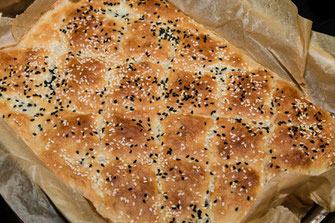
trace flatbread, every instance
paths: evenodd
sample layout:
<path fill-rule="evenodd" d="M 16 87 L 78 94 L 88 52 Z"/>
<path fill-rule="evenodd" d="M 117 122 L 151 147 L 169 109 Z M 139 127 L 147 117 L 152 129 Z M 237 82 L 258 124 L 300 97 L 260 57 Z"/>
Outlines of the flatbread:
<path fill-rule="evenodd" d="M 295 86 L 247 57 L 239 50 L 179 11 L 166 1 L 150 0 L 126 1 L 122 0 L 100 1 L 83 0 L 78 2 L 59 0 L 31 28 L 17 46 L 0 50 L 0 111 L 3 118 L 25 141 L 34 152 L 61 178 L 91 201 L 98 213 L 110 222 L 238 222 L 243 219 L 268 181 L 278 173 L 286 171 L 308 174 L 320 174 L 334 164 L 334 121 L 328 112 L 318 107 L 303 97 Z"/>

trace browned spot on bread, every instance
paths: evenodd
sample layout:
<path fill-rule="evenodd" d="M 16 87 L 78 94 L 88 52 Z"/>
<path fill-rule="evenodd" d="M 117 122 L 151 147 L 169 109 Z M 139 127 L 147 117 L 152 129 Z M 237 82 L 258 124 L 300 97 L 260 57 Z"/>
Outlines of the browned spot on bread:
<path fill-rule="evenodd" d="M 171 44 L 166 40 L 159 38 L 159 29 L 152 26 L 149 22 L 143 21 L 139 21 L 134 23 L 128 27 L 128 31 L 125 35 L 122 44 L 123 50 L 126 54 L 136 56 L 134 57 L 139 57 L 151 59 L 155 61 L 159 61 L 164 62 L 162 61 L 168 60 L 169 54 L 171 50 Z"/>
<path fill-rule="evenodd" d="M 218 113 L 225 115 L 236 117 L 244 116 L 252 120 L 259 121 L 267 121 L 273 116 L 274 112 L 270 103 L 271 93 L 273 82 L 272 76 L 266 72 L 260 70 L 256 72 L 249 72 L 239 71 L 234 70 L 226 73 L 226 81 L 223 101 L 222 104 L 222 110 Z"/>
<path fill-rule="evenodd" d="M 129 62 L 116 67 L 115 75 L 113 74 L 110 92 L 108 96 L 111 104 L 121 106 L 131 110 L 132 109 L 145 111 L 149 111 L 156 110 L 162 105 L 163 86 L 164 88 L 162 81 L 165 71 L 164 67 L 147 61 L 144 62 Z"/>
<path fill-rule="evenodd" d="M 264 180 L 264 176 L 262 172 L 244 164 L 238 163 L 234 164 L 218 163 L 213 167 L 215 179 L 213 192 L 210 197 L 213 212 L 215 219 L 219 219 L 220 222 L 232 221 L 233 222 L 240 222 L 253 204 L 256 198 L 261 191 Z"/>
<path fill-rule="evenodd" d="M 104 132 L 102 136 L 102 141 L 105 153 L 109 157 L 113 160 L 118 160 L 130 162 L 148 163 L 155 162 L 157 158 L 155 154 L 158 146 L 155 142 L 155 136 L 153 133 L 156 127 L 155 125 L 156 117 L 151 113 L 145 113 L 133 112 L 128 114 L 116 110 L 113 112 L 105 114 L 104 121 Z"/>
<path fill-rule="evenodd" d="M 127 165 L 121 165 L 117 162 L 115 162 L 105 168 L 102 174 L 103 179 L 105 180 L 102 184 L 104 195 L 104 201 L 100 209 L 113 215 L 114 215 L 116 220 L 121 221 L 150 222 L 159 221 L 160 208 L 159 205 L 159 199 L 157 182 L 155 172 L 148 166 L 144 166 L 131 164 Z"/>
<path fill-rule="evenodd" d="M 334 128 L 326 123 L 324 129 L 320 130 L 317 126 L 300 125 L 296 126 L 295 125 L 279 124 L 275 128 L 270 147 L 270 152 L 271 158 L 268 167 L 271 174 L 277 173 L 280 171 L 289 171 L 307 173 L 311 172 L 314 173 L 318 173 L 331 164 L 334 159 L 334 148 L 333 143 L 334 137 L 332 132 Z"/>
<path fill-rule="evenodd" d="M 206 34 L 198 33 L 194 33 L 194 30 L 181 30 L 181 33 L 179 35 L 181 40 L 175 50 L 175 57 L 172 64 L 178 68 L 183 69 L 188 68 L 193 70 L 197 70 L 202 67 L 202 68 L 219 62 L 220 58 L 216 55 L 223 51 L 225 51 L 226 45 L 210 35 Z"/>
<path fill-rule="evenodd" d="M 249 165 L 254 167 L 262 165 L 267 152 L 266 142 L 267 136 L 268 138 L 269 127 L 265 126 L 257 126 L 251 123 L 246 122 L 241 119 L 232 119 L 221 118 L 217 123 L 217 128 L 214 132 L 214 137 L 212 141 L 212 147 L 215 154 L 215 158 L 219 161 L 225 161 L 230 163 L 243 162 L 247 163 Z"/>
<path fill-rule="evenodd" d="M 296 125 L 298 124 L 315 125 L 333 122 L 333 119 L 328 112 L 325 111 L 304 98 L 302 96 L 298 89 L 293 86 L 286 81 L 282 80 L 277 80 L 273 97 L 274 99 L 274 104 L 278 112 L 275 122 L 278 123 L 283 123 Z"/>
<path fill-rule="evenodd" d="M 164 157 L 169 158 L 173 157 L 183 159 L 193 160 L 196 162 L 204 162 L 210 160 L 210 152 L 207 147 L 206 142 L 206 137 L 209 131 L 213 125 L 213 120 L 209 118 L 198 117 L 187 115 L 170 115 L 162 121 L 162 140 L 164 147 Z"/>
<path fill-rule="evenodd" d="M 102 111 L 105 101 L 103 97 L 105 93 L 108 79 L 107 72 L 108 72 L 107 68 L 108 64 L 102 62 L 94 58 L 88 57 L 81 58 L 77 57 L 70 53 L 71 54 L 63 55 L 59 60 L 60 66 L 54 78 L 53 83 L 51 83 L 51 87 L 55 89 L 55 97 L 64 105 L 68 105 L 69 108 L 84 112 L 92 112 L 99 113 Z"/>
<path fill-rule="evenodd" d="M 203 73 L 199 72 L 195 73 L 172 69 L 172 71 L 168 77 L 167 88 L 164 95 L 165 99 L 165 106 L 167 110 L 173 113 L 180 112 L 191 114 L 200 115 L 210 115 L 215 114 L 218 106 L 218 99 L 217 95 L 218 91 L 218 85 L 208 72 Z"/>
<path fill-rule="evenodd" d="M 40 97 L 45 98 L 46 94 L 50 93 L 50 89 L 45 87 L 44 82 L 50 77 L 49 75 L 50 65 L 48 59 L 50 55 L 49 51 L 42 48 L 28 48 L 21 51 L 19 50 L 7 50 L 0 52 L 0 58 L 2 62 L 0 64 L 0 74 L 1 86 L 2 92 L 6 92 L 6 94 L 21 94 L 25 98 Z"/>
<path fill-rule="evenodd" d="M 86 55 L 94 54 L 105 58 L 108 55 L 113 55 L 114 62 L 120 56 L 119 51 L 119 42 L 122 35 L 124 35 L 125 30 L 121 21 L 110 19 L 103 14 L 107 13 L 101 8 L 94 10 L 92 5 L 84 3 L 82 6 L 78 5 L 78 8 L 74 7 L 68 9 L 69 11 L 59 30 L 66 44 L 68 44 L 68 48 L 76 52 L 82 53 Z"/>
<path fill-rule="evenodd" d="M 162 169 L 158 172 L 161 179 L 163 194 L 164 215 L 167 220 L 172 220 L 173 218 L 183 220 L 188 220 L 193 219 L 196 217 L 202 219 L 206 219 L 206 209 L 203 205 L 206 199 L 205 197 L 209 184 L 209 174 L 205 172 L 205 168 L 201 165 L 193 162 L 167 160 L 167 162 Z M 198 217 L 198 212 L 200 216 Z"/>

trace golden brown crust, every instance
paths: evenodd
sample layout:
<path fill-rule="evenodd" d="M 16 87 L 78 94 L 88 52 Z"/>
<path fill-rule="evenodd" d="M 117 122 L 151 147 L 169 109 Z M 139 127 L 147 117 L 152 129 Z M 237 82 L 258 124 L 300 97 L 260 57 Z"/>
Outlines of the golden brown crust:
<path fill-rule="evenodd" d="M 58 63 L 61 66 L 56 67 L 55 74 L 62 76 L 54 79 L 52 88 L 55 88 L 55 100 L 59 100 L 69 108 L 77 111 L 84 112 L 101 113 L 104 107 L 104 102 L 103 95 L 106 90 L 106 88 L 108 77 L 105 73 L 109 74 L 107 68 L 108 64 L 95 58 L 89 57 L 80 57 L 76 56 L 72 53 L 66 55 L 62 55 L 59 59 Z"/>
<path fill-rule="evenodd" d="M 274 125 L 274 129 L 269 150 L 271 157 L 268 167 L 271 174 L 275 174 L 282 170 L 287 171 L 296 171 L 304 173 L 310 173 L 315 174 L 323 172 L 328 167 L 332 165 L 334 160 L 334 121 L 330 114 L 302 97 L 300 92 L 288 82 L 281 80 L 277 80 L 273 97 L 277 112 Z"/>
<path fill-rule="evenodd" d="M 148 58 L 155 61 L 163 61 L 168 60 L 170 52 L 172 48 L 171 44 L 167 43 L 164 41 L 159 42 L 159 38 L 158 34 L 153 36 L 152 33 L 159 33 L 155 30 L 153 31 L 149 22 L 144 21 L 140 21 L 131 25 L 127 28 L 132 32 L 127 32 L 124 37 L 126 39 L 122 42 L 122 46 L 123 52 L 127 55 L 131 55 L 137 57 Z M 137 35 L 132 35 L 133 31 L 137 33 Z"/>
<path fill-rule="evenodd" d="M 321 123 L 332 123 L 333 119 L 328 112 L 323 110 L 306 99 L 302 97 L 302 94 L 294 87 L 286 81 L 282 80 L 278 80 L 276 83 L 275 90 L 273 96 L 277 112 L 276 123 L 281 122 L 286 122 L 282 124 L 287 124 L 298 125 L 296 124 L 311 125 Z"/>
<path fill-rule="evenodd" d="M 259 70 L 252 72 L 247 72 L 239 70 L 234 70 L 226 72 L 226 82 L 224 92 L 224 96 L 222 106 L 219 112 L 225 115 L 235 117 L 245 117 L 249 119 L 254 120 L 265 122 L 270 120 L 274 113 L 273 109 L 270 103 L 272 89 L 273 87 L 273 75 L 266 70 Z"/>
<path fill-rule="evenodd" d="M 189 162 L 185 161 L 169 159 L 162 163 L 163 168 L 159 172 L 162 186 L 163 202 L 163 217 L 164 221 L 173 221 L 173 219 L 180 221 L 192 221 L 197 219 L 205 221 L 210 219 L 210 217 L 207 213 L 209 208 L 204 205 L 210 201 L 206 197 L 207 191 L 209 187 L 210 178 L 210 174 L 206 172 L 204 166 L 196 162 Z"/>
<path fill-rule="evenodd" d="M 149 112 L 153 110 L 156 110 L 162 106 L 163 86 L 162 82 L 165 74 L 165 70 L 163 66 L 149 62 L 149 61 L 138 62 L 125 60 L 122 64 L 116 66 L 112 73 L 112 77 L 110 78 L 111 84 L 110 94 L 108 96 L 111 101 L 108 102 L 116 106 L 120 106 L 127 110 L 139 110 Z"/>
<path fill-rule="evenodd" d="M 12 50 L 10 51 L 4 50 L 0 52 L 1 62 L 0 67 L 1 71 L 0 76 L 2 80 L 2 91 L 7 93 L 11 95 L 18 94 L 22 94 L 26 98 L 30 99 L 36 97 L 42 97 L 46 94 L 50 92 L 50 90 L 46 89 L 44 85 L 44 81 L 48 78 L 48 74 L 50 65 L 48 60 L 50 53 L 49 51 L 43 48 L 26 48 L 22 50 Z M 38 96 L 34 95 L 38 93 Z"/>
<path fill-rule="evenodd" d="M 149 163 L 154 162 L 155 158 L 153 155 L 155 153 L 159 146 L 155 141 L 156 135 L 153 133 L 156 127 L 155 121 L 158 119 L 151 113 L 143 113 L 135 112 L 128 114 L 111 107 L 112 111 L 105 114 L 104 121 L 104 130 L 101 136 L 101 141 L 103 145 L 104 153 L 112 160 L 120 160 L 123 162 L 130 162 Z"/>
<path fill-rule="evenodd" d="M 0 50 L 0 113 L 7 122 L 45 163 L 68 184 L 80 191 L 95 207 L 102 216 L 112 222 L 238 222 L 245 216 L 266 183 L 272 176 L 284 171 L 317 174 L 326 170 L 334 161 L 334 121 L 328 113 L 305 99 L 294 86 L 245 56 L 237 49 L 188 17 L 163 0 L 144 0 L 126 1 L 122 0 L 98 1 L 84 0 L 76 2 L 60 0 L 34 25 L 17 47 Z"/>
<path fill-rule="evenodd" d="M 170 115 L 162 120 L 161 124 L 162 128 L 161 139 L 163 147 L 163 156 L 165 159 L 172 158 L 176 158 L 190 160 L 195 160 L 195 162 L 207 162 L 210 158 L 210 152 L 207 147 L 206 142 L 206 137 L 213 125 L 213 119 L 186 115 Z"/>
<path fill-rule="evenodd" d="M 247 165 L 255 167 L 261 167 L 267 153 L 266 141 L 268 137 L 269 127 L 260 125 L 261 126 L 257 126 L 251 123 L 246 122 L 241 119 L 225 118 L 221 118 L 217 123 L 217 128 L 214 132 L 214 137 L 212 141 L 212 149 L 218 162 L 225 161 L 231 163 L 242 162 Z"/>
<path fill-rule="evenodd" d="M 210 72 L 206 72 L 205 73 L 199 72 L 186 72 L 182 70 L 177 70 L 172 67 L 171 71 L 168 77 L 166 89 L 164 96 L 165 104 L 166 109 L 167 109 L 173 113 L 179 112 L 184 113 L 199 115 L 207 115 L 209 116 L 216 112 L 218 103 L 218 98 L 217 94 L 218 90 L 218 85 L 212 77 Z"/>
<path fill-rule="evenodd" d="M 105 181 L 102 183 L 103 197 L 103 203 L 99 210 L 106 214 L 113 221 L 125 222 L 136 221 L 154 222 L 160 220 L 160 213 L 161 209 L 160 204 L 160 200 L 156 173 L 148 166 L 144 166 L 137 164 L 130 163 L 129 165 L 121 165 L 116 161 L 105 167 L 102 174 Z"/>
<path fill-rule="evenodd" d="M 218 163 L 211 168 L 215 171 L 215 181 L 213 191 L 211 195 L 213 215 L 217 222 L 240 222 L 251 207 L 254 201 L 263 188 L 265 175 L 260 171 L 242 163 L 239 162 L 234 164 Z"/>
<path fill-rule="evenodd" d="M 321 172 L 331 165 L 334 159 L 334 147 L 331 143 L 333 139 L 332 132 L 335 128 L 332 126 L 325 126 L 325 128 L 329 130 L 323 131 L 316 130 L 309 127 L 283 125 L 279 126 L 276 126 L 272 137 L 272 141 L 270 148 L 271 160 L 269 164 L 269 169 L 270 173 L 276 173 L 280 169 L 286 171 L 293 171 L 295 170 L 304 173 L 311 173 L 316 174 Z"/>

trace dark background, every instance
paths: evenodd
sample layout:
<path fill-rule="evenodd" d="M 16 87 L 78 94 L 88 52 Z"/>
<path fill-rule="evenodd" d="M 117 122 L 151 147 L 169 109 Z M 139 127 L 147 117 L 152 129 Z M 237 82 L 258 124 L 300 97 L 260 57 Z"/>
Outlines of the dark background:
<path fill-rule="evenodd" d="M 312 30 L 316 31 L 330 35 L 335 36 L 335 7 L 331 3 L 335 1 L 317 0 L 292 0 L 298 8 L 298 11 L 300 15 L 313 21 Z"/>
<path fill-rule="evenodd" d="M 335 8 L 332 6 L 331 1 L 317 0 L 292 0 L 297 6 L 300 15 L 313 21 L 312 30 L 316 31 L 330 35 L 335 36 Z M 14 212 L 13 212 L 0 195 L 0 221 L 8 223 L 17 223 L 21 222 Z M 328 222 L 330 223 L 335 221 L 334 213 L 332 216 L 327 217 L 322 223 Z M 31 1 L 29 0 L 25 1 L 27 2 Z"/>

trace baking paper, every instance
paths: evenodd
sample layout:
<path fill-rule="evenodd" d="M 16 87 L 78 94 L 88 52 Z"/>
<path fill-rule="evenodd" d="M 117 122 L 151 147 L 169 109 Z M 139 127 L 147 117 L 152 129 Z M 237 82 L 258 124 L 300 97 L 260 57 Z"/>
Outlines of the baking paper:
<path fill-rule="evenodd" d="M 21 13 L 35 0 L 1 0 L 0 3 L 0 12 L 4 14 L 5 17 L 11 17 L 15 18 L 16 15 Z"/>
<path fill-rule="evenodd" d="M 308 98 L 318 105 L 331 112 L 335 112 L 335 52 L 335 38 L 311 31 L 312 22 L 299 16 L 296 6 L 289 0 L 168 0 L 173 4 L 187 14 L 236 46 L 262 65 L 269 68 L 284 78 L 296 84 L 304 94 Z M 315 202 L 330 211 L 335 211 L 335 169 L 332 168 L 319 176 L 309 176 L 290 173 L 284 173 L 272 179 L 266 186 L 262 194 L 258 197 L 254 206 L 244 220 L 245 223 L 268 222 L 274 223 L 285 222 L 300 222 L 300 220 Z M 65 185 L 35 157 L 27 162 L 26 158 L 27 153 L 34 155 L 22 142 L 17 148 L 17 152 L 13 154 L 11 145 L 7 145 L 7 154 L 18 167 L 24 166 L 27 173 L 36 185 L 40 186 L 66 218 L 75 222 L 97 222 L 102 221 L 89 206 L 85 200 Z M 2 18 L 0 29 L 0 47 L 16 44 L 43 12 L 45 12 L 56 0 L 37 0 L 26 12 L 15 19 Z M 0 129 L 6 137 L 7 131 L 2 122 Z M 8 142 L 8 137 L 0 139 L 0 143 L 4 139 Z M 50 220 L 54 217 L 52 210 Z M 51 186 L 49 182 L 57 182 Z M 35 202 L 42 198 L 36 197 Z M 53 188 L 50 193 L 48 187 Z M 95 220 L 90 219 L 92 216 Z"/>

